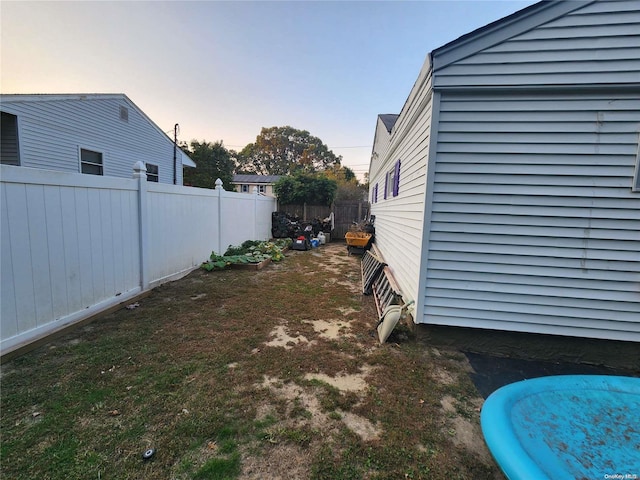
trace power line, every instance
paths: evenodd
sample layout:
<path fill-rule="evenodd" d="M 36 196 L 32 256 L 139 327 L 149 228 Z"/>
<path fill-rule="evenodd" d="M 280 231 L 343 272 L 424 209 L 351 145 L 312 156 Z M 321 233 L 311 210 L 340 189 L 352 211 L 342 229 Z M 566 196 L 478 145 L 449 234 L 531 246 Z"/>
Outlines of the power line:
<path fill-rule="evenodd" d="M 372 145 L 366 145 L 362 146 L 345 146 L 327 147 L 330 149 L 338 149 L 357 148 L 372 148 Z"/>
<path fill-rule="evenodd" d="M 358 145 L 354 146 L 342 146 L 326 147 L 329 149 L 340 149 L 361 148 L 372 148 L 372 145 Z M 242 148 L 243 148 L 247 145 L 236 145 L 224 144 L 225 147 Z"/>

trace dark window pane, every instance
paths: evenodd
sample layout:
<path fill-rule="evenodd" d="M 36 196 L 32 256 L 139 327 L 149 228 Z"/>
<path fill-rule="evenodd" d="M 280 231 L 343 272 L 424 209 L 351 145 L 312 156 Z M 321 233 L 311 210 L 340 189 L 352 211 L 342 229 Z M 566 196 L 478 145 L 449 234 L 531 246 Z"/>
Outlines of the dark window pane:
<path fill-rule="evenodd" d="M 81 149 L 81 169 L 82 173 L 88 174 L 99 175 L 103 175 L 103 166 L 102 153 L 83 149 Z"/>
<path fill-rule="evenodd" d="M 5 112 L 1 112 L 0 127 L 1 125 L 0 142 L 0 163 L 11 165 L 20 165 L 19 154 L 18 134 L 17 129 L 17 116 Z"/>
<path fill-rule="evenodd" d="M 82 173 L 86 174 L 97 175 L 103 175 L 103 169 L 101 165 L 96 165 L 83 163 L 82 166 Z"/>
<path fill-rule="evenodd" d="M 147 181 L 159 183 L 159 170 L 158 165 L 151 164 L 147 163 L 146 165 L 147 171 Z"/>

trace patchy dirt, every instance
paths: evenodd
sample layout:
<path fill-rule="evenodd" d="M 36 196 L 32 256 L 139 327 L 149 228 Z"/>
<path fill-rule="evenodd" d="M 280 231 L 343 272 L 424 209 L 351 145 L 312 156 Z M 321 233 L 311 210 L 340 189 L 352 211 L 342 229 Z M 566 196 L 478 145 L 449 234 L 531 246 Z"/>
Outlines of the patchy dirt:
<path fill-rule="evenodd" d="M 284 325 L 278 325 L 269 335 L 273 338 L 264 344 L 267 346 L 274 347 L 282 347 L 289 350 L 300 344 L 309 344 L 309 340 L 304 336 L 299 334 L 299 332 L 295 332 L 292 337 L 288 332 L 288 328 Z"/>
<path fill-rule="evenodd" d="M 277 396 L 287 401 L 287 408 L 292 408 L 294 403 L 306 410 L 311 414 L 311 419 L 320 426 L 325 419 L 322 413 L 319 402 L 313 392 L 293 383 L 283 383 L 283 381 L 277 378 L 265 377 L 260 386 L 268 389 Z"/>
<path fill-rule="evenodd" d="M 360 437 L 363 441 L 367 442 L 375 440 L 379 438 L 383 432 L 382 429 L 365 418 L 352 413 L 339 411 L 341 419 L 348 428 Z"/>
<path fill-rule="evenodd" d="M 350 323 L 335 319 L 328 320 L 324 320 L 306 321 L 304 322 L 312 325 L 315 332 L 318 333 L 321 338 L 332 339 L 336 339 L 355 336 L 350 331 L 351 328 Z"/>
<path fill-rule="evenodd" d="M 371 366 L 366 365 L 361 369 L 362 373 L 354 374 L 340 374 L 334 377 L 320 373 L 306 374 L 304 379 L 319 380 L 325 382 L 343 392 L 358 392 L 366 390 L 368 384 L 366 381 L 366 377 L 372 368 Z"/>

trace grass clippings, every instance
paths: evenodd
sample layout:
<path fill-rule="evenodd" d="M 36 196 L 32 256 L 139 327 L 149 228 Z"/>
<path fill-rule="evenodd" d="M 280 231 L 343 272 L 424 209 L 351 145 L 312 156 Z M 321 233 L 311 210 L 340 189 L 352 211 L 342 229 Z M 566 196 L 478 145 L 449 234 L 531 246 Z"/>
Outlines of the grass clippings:
<path fill-rule="evenodd" d="M 372 298 L 360 295 L 359 256 L 348 256 L 344 243 L 332 243 L 309 252 L 288 251 L 286 260 L 259 271 L 196 271 L 183 279 L 158 287 L 134 309 L 117 311 L 2 366 L 1 417 L 2 441 L 0 454 L 2 478 L 23 479 L 333 479 L 479 479 L 502 478 L 483 444 L 479 428 L 480 398 L 467 374 L 468 366 L 463 355 L 453 351 L 439 351 L 412 340 L 409 330 L 400 326 L 386 345 L 379 345 L 375 329 L 377 318 Z M 142 454 L 152 447 L 156 454 L 144 461 Z"/>

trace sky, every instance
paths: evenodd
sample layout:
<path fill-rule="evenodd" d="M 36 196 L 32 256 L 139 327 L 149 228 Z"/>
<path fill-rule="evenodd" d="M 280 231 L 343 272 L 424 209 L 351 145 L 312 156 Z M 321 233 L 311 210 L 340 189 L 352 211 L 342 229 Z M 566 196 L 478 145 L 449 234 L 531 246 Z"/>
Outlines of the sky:
<path fill-rule="evenodd" d="M 381 1 L 178 1 L 162 2 L 104 1 L 40 2 L 3 0 L 0 4 L 0 93 L 124 93 L 171 137 L 175 122 L 180 125 L 179 141 L 222 141 L 227 148 L 239 151 L 258 137 L 262 127 L 290 125 L 321 139 L 361 180 L 368 169 L 378 114 L 399 113 L 430 51 L 474 30 L 537 2 L 513 0 Z"/>

